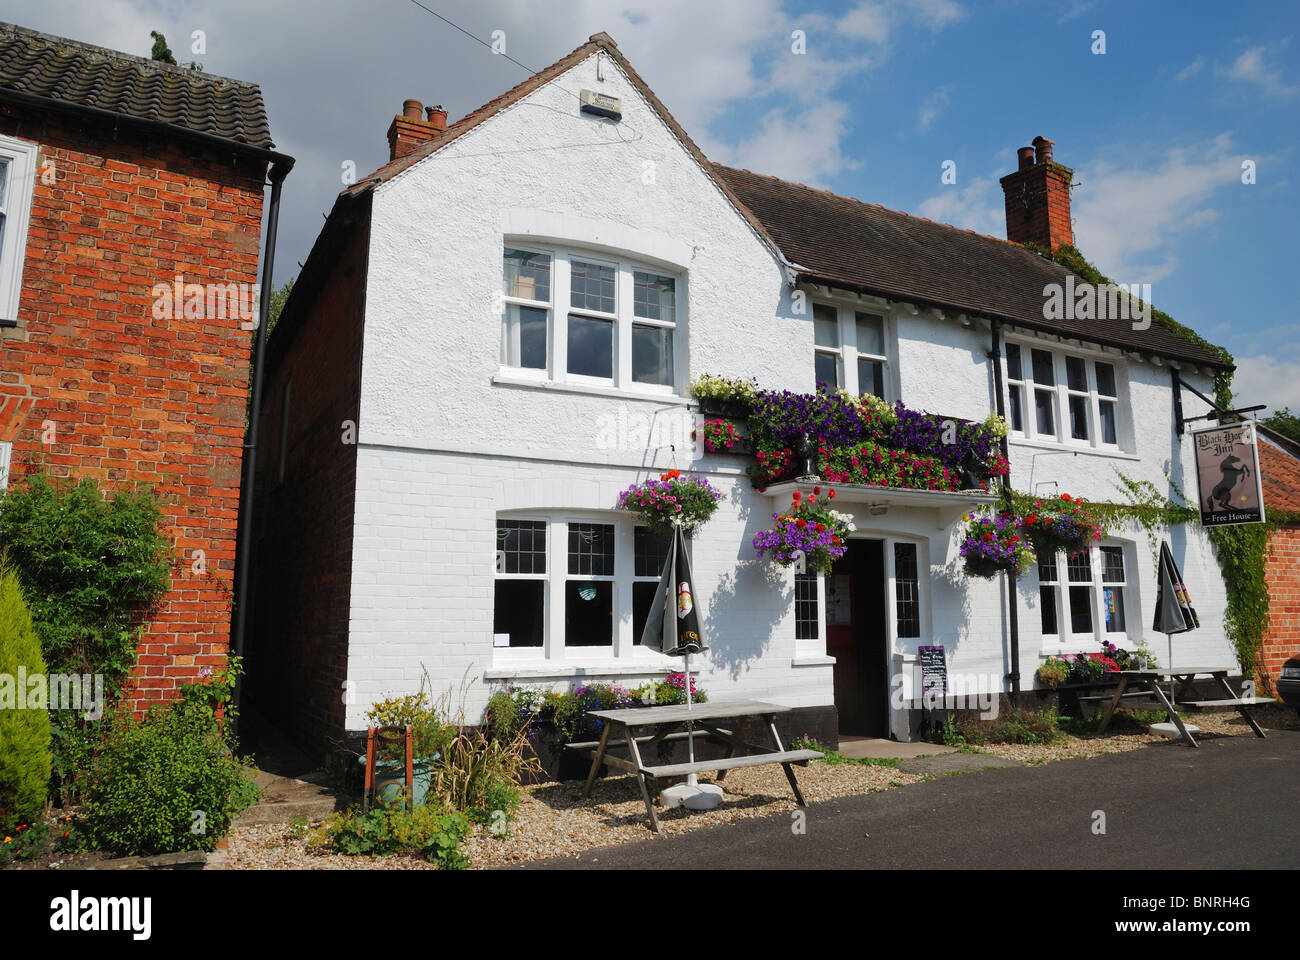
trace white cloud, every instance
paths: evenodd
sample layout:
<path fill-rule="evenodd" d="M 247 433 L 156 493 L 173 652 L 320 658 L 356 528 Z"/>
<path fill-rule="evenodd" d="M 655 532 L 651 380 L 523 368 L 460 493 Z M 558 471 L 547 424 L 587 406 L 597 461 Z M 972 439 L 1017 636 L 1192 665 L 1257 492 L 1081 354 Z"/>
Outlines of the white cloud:
<path fill-rule="evenodd" d="M 836 23 L 836 30 L 845 36 L 875 44 L 884 48 L 896 29 L 906 23 L 916 23 L 936 33 L 966 18 L 968 12 L 953 0 L 862 0 Z"/>
<path fill-rule="evenodd" d="M 1203 56 L 1199 56 L 1175 75 L 1175 80 L 1179 82 L 1185 81 L 1199 74 L 1206 64 L 1206 60 Z"/>
<path fill-rule="evenodd" d="M 881 46 L 887 44 L 894 21 L 894 17 L 890 9 L 883 3 L 868 0 L 867 2 L 860 3 L 837 22 L 836 29 L 845 36 L 868 41 Z"/>
<path fill-rule="evenodd" d="M 933 122 L 949 105 L 951 85 L 946 85 L 933 91 L 922 104 L 918 114 L 918 126 L 922 131 L 928 130 Z"/>
<path fill-rule="evenodd" d="M 1075 19 L 1092 10 L 1097 6 L 1095 0 L 1076 0 L 1061 13 L 1059 18 L 1059 22 L 1064 22 Z"/>
<path fill-rule="evenodd" d="M 1005 237 L 1005 211 L 1000 186 L 994 176 L 974 177 L 963 184 L 959 167 L 957 184 L 945 187 L 938 193 L 924 200 L 916 209 L 916 215 L 1000 238 Z M 940 171 L 936 169 L 936 178 Z"/>
<path fill-rule="evenodd" d="M 773 109 L 763 117 L 756 133 L 731 148 L 720 147 L 722 154 L 714 159 L 743 166 L 755 171 L 814 186 L 823 185 L 828 178 L 845 170 L 856 169 L 860 164 L 848 158 L 839 149 L 828 149 L 828 145 L 838 145 L 847 132 L 850 109 L 846 103 L 829 101 L 815 107 L 791 112 Z"/>
<path fill-rule="evenodd" d="M 1244 50 L 1228 68 L 1221 68 L 1217 71 L 1219 75 L 1233 81 L 1255 85 L 1271 96 L 1287 98 L 1294 96 L 1300 91 L 1300 87 L 1288 84 L 1283 80 L 1281 71 L 1270 67 L 1266 61 L 1264 45 Z"/>
<path fill-rule="evenodd" d="M 1231 137 L 1226 132 L 1203 144 L 1170 149 L 1127 166 L 1108 157 L 1079 170 L 1080 188 L 1072 192 L 1076 243 L 1102 271 L 1119 282 L 1155 283 L 1172 274 L 1180 262 L 1169 249 L 1170 239 L 1182 231 L 1210 223 L 1218 214 L 1208 203 L 1217 191 L 1240 185 L 1240 156 L 1231 152 Z"/>
<path fill-rule="evenodd" d="M 1237 367 L 1233 380 L 1236 394 L 1242 404 L 1268 403 L 1270 409 L 1264 415 L 1288 406 L 1294 412 L 1300 411 L 1300 359 L 1281 359 L 1270 354 L 1251 356 L 1237 356 L 1235 360 Z"/>
<path fill-rule="evenodd" d="M 904 4 L 916 18 L 932 30 L 937 32 L 965 18 L 967 13 L 960 5 L 952 0 L 905 0 Z"/>

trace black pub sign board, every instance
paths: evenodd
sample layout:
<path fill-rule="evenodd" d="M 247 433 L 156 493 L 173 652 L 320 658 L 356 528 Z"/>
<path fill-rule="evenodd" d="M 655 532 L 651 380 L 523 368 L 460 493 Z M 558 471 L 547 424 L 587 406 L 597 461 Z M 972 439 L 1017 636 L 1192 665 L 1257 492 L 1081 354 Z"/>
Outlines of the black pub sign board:
<path fill-rule="evenodd" d="M 1206 527 L 1264 522 L 1264 514 L 1256 432 L 1251 422 L 1204 427 L 1192 432 L 1202 525 Z"/>

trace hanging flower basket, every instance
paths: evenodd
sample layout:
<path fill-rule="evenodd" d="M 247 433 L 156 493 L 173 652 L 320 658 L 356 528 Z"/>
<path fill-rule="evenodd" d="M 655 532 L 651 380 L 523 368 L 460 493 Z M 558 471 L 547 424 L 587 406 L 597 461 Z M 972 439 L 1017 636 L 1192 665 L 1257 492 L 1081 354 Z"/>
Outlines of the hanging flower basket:
<path fill-rule="evenodd" d="M 774 528 L 755 534 L 752 543 L 759 557 L 765 556 L 779 566 L 787 567 L 796 564 L 801 554 L 805 559 L 805 571 L 829 573 L 837 559 L 846 553 L 849 534 L 856 529 L 850 514 L 829 509 L 835 494 L 832 488 L 822 495 L 821 487 L 815 487 L 813 493 L 804 499 L 798 491 L 793 494 L 791 507 L 783 514 L 773 514 Z"/>
<path fill-rule="evenodd" d="M 1089 550 L 1094 542 L 1101 538 L 1100 526 L 1080 499 L 1063 493 L 1059 498 L 1036 502 L 1033 509 L 1021 522 L 1022 531 L 1040 553 L 1051 553 L 1061 548 L 1071 555 Z"/>
<path fill-rule="evenodd" d="M 992 518 L 985 517 L 972 519 L 969 515 L 963 518 L 969 522 L 960 551 L 964 561 L 966 575 L 988 579 L 1006 571 L 1015 579 L 1027 572 L 1034 560 L 1033 550 L 1022 534 L 1013 517 L 1005 513 Z"/>
<path fill-rule="evenodd" d="M 650 526 L 663 531 L 670 531 L 676 522 L 688 533 L 704 523 L 712 516 L 722 498 L 722 494 L 701 477 L 682 477 L 680 471 L 674 469 L 660 475 L 659 479 L 632 485 L 620 494 L 616 507 L 633 513 Z"/>

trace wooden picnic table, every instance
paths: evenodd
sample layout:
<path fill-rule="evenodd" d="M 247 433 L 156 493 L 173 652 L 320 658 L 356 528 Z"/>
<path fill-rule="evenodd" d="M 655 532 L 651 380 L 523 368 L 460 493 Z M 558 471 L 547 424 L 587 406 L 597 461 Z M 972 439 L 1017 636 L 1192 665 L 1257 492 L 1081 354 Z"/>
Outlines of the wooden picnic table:
<path fill-rule="evenodd" d="M 590 795 L 603 763 L 614 769 L 634 774 L 638 780 L 652 830 L 662 837 L 662 831 L 652 800 L 651 780 L 717 770 L 721 781 L 729 769 L 775 763 L 781 763 L 798 805 L 806 806 L 791 765 L 823 756 L 816 750 L 785 750 L 775 724 L 776 714 L 789 712 L 792 708 L 767 702 L 745 701 L 709 701 L 693 705 L 689 711 L 685 704 L 597 711 L 588 714 L 604 721 L 599 742 L 568 744 L 571 749 L 593 751 L 592 765 L 585 784 L 585 794 Z M 673 764 L 651 765 L 642 760 L 641 746 L 647 747 L 649 752 L 665 741 L 677 741 L 687 737 L 686 726 L 689 720 L 696 729 L 698 738 L 727 746 L 726 758 Z M 719 720 L 759 717 L 771 733 L 772 745 L 755 744 L 744 740 L 733 731 L 720 726 Z M 625 747 L 630 755 L 626 758 L 613 756 L 608 752 L 611 747 Z"/>
<path fill-rule="evenodd" d="M 1178 667 L 1118 671 L 1119 684 L 1116 691 L 1104 709 L 1103 719 L 1098 730 L 1099 734 L 1105 731 L 1122 698 L 1143 694 L 1125 693 L 1129 685 L 1144 688 L 1160 702 L 1183 739 L 1192 747 L 1198 747 L 1197 742 L 1187 729 L 1177 711 L 1176 706 L 1190 707 L 1196 710 L 1237 709 L 1259 738 L 1265 738 L 1264 733 L 1249 712 L 1251 706 L 1275 702 L 1270 697 L 1237 697 L 1227 682 L 1228 668 Z M 1224 698 L 1211 700 L 1185 700 L 1181 698 L 1197 676 L 1211 676 L 1225 694 Z M 1161 681 L 1171 681 L 1173 701 L 1168 698 L 1161 686 Z"/>

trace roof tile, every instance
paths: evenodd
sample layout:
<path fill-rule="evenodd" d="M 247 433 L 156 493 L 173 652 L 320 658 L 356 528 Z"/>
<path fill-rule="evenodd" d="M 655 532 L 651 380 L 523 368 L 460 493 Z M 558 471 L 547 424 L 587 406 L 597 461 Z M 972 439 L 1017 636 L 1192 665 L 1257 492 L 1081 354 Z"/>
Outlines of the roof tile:
<path fill-rule="evenodd" d="M 260 87 L 253 84 L 162 63 L 0 22 L 0 99 L 6 89 L 116 112 L 126 116 L 171 124 L 262 149 L 274 148 Z"/>

